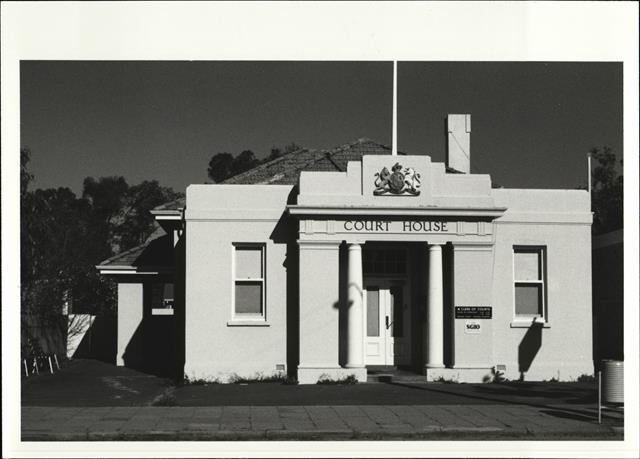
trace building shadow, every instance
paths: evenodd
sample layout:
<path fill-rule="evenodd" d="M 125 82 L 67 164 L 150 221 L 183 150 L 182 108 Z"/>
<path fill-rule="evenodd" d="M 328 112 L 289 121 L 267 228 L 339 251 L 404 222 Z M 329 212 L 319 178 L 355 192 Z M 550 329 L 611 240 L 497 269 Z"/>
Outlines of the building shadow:
<path fill-rule="evenodd" d="M 296 377 L 299 361 L 299 258 L 299 250 L 297 240 L 298 221 L 287 213 L 283 213 L 280 217 L 269 237 L 276 244 L 286 244 L 286 255 L 283 263 L 286 273 L 286 349 L 287 374 L 290 377 Z M 295 203 L 297 195 L 297 187 L 293 186 L 287 200 L 287 204 Z"/>
<path fill-rule="evenodd" d="M 149 374 L 181 380 L 184 362 L 180 346 L 178 346 L 180 333 L 180 311 L 174 310 L 174 315 L 152 315 L 152 283 L 145 283 L 143 287 L 143 316 L 127 345 L 123 354 L 124 367 L 134 369 Z"/>
<path fill-rule="evenodd" d="M 339 312 L 338 360 L 340 366 L 344 366 L 347 362 L 348 330 L 348 309 L 352 306 L 348 299 L 348 252 L 346 244 L 342 243 L 339 249 L 339 300 L 333 305 Z"/>
<path fill-rule="evenodd" d="M 532 323 L 530 327 L 527 330 L 518 347 L 518 361 L 520 376 L 520 380 L 524 381 L 526 372 L 530 369 L 532 363 L 541 347 L 542 335 L 542 324 Z"/>
<path fill-rule="evenodd" d="M 77 315 L 69 319 L 67 336 L 67 340 L 73 339 L 77 335 L 82 334 L 81 338 L 70 358 L 86 358 L 98 360 L 112 364 L 116 364 L 117 344 L 117 322 L 115 316 L 100 315 L 95 317 L 91 321 L 88 315 Z M 67 348 L 69 351 L 69 344 Z"/>

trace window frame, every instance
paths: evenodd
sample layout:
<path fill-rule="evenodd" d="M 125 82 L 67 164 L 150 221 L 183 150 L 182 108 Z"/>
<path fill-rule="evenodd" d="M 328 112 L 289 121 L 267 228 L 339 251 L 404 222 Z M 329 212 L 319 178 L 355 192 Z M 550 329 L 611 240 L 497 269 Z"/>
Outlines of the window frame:
<path fill-rule="evenodd" d="M 266 244 L 257 242 L 233 242 L 232 247 L 231 280 L 231 321 L 228 325 L 251 323 L 266 323 L 267 318 L 266 309 L 267 311 L 266 302 Z M 261 283 L 261 313 L 238 313 L 236 310 L 236 287 L 238 283 Z M 260 249 L 261 255 L 261 278 L 237 278 L 237 249 Z"/>
<path fill-rule="evenodd" d="M 151 315 L 156 316 L 170 316 L 174 315 L 175 301 L 175 281 L 158 281 L 150 283 L 151 309 Z M 169 299 L 165 299 L 165 295 L 166 285 L 172 285 L 172 298 L 170 298 L 171 304 L 169 306 L 164 303 Z M 156 298 L 160 300 L 158 303 L 155 302 Z"/>
<path fill-rule="evenodd" d="M 397 247 L 386 245 L 381 246 L 364 247 L 362 251 L 363 275 L 369 278 L 391 278 L 402 279 L 410 276 L 410 255 L 408 249 L 405 247 Z M 366 257 L 375 254 L 382 255 L 382 259 L 377 261 L 382 263 L 383 268 L 380 272 L 375 269 L 369 270 L 365 269 L 367 265 Z M 395 270 L 387 270 L 388 264 L 392 257 L 388 257 L 388 254 L 396 251 L 401 257 L 393 261 L 399 264 L 402 260 L 404 269 L 399 271 Z"/>
<path fill-rule="evenodd" d="M 534 323 L 549 324 L 547 292 L 547 247 L 543 245 L 514 245 L 512 248 L 512 288 L 513 310 L 513 324 L 529 324 Z M 536 314 L 520 314 L 517 312 L 516 285 L 539 285 L 541 288 L 540 300 L 542 304 L 539 307 L 540 313 Z M 516 278 L 516 255 L 518 252 L 537 253 L 539 266 L 539 279 L 535 280 L 524 280 Z"/>

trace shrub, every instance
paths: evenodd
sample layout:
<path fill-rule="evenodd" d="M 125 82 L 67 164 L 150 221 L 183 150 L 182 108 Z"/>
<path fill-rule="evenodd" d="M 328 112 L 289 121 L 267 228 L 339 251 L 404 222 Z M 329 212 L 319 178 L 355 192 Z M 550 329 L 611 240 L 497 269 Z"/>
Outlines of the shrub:
<path fill-rule="evenodd" d="M 581 374 L 577 379 L 577 382 L 588 383 L 594 382 L 597 380 L 596 379 L 594 375 L 585 374 Z"/>
<path fill-rule="evenodd" d="M 211 384 L 219 384 L 220 382 L 218 378 L 209 379 L 201 378 L 197 378 L 191 379 L 186 375 L 185 375 L 182 381 L 182 385 L 203 385 L 205 386 Z"/>
<path fill-rule="evenodd" d="M 258 373 L 252 377 L 242 377 L 234 373 L 229 379 L 228 383 L 239 384 L 244 384 L 270 382 L 283 382 L 287 380 L 287 376 L 283 373 L 278 372 L 270 375 L 266 375 L 266 376 L 262 373 Z"/>
<path fill-rule="evenodd" d="M 442 376 L 438 376 L 440 377 L 435 378 L 432 382 L 448 384 L 458 383 L 458 381 L 453 379 L 447 379 Z"/>
<path fill-rule="evenodd" d="M 298 382 L 297 378 L 289 376 L 287 376 L 282 382 L 282 384 L 287 385 L 297 385 L 298 383 Z"/>
<path fill-rule="evenodd" d="M 321 374 L 316 384 L 327 385 L 350 385 L 357 384 L 357 378 L 352 374 L 340 379 L 335 380 L 326 374 Z"/>

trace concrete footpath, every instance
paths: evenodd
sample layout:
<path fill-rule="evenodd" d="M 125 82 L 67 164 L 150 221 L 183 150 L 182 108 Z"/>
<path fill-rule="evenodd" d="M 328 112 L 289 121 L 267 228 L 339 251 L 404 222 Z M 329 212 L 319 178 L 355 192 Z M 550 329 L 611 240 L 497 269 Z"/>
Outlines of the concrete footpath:
<path fill-rule="evenodd" d="M 98 407 L 52 407 L 22 406 L 22 441 L 151 440 L 185 441 L 194 440 L 392 440 L 404 439 L 427 440 L 623 440 L 622 413 L 609 414 L 602 425 L 597 424 L 597 412 L 594 406 L 548 406 L 544 408 L 520 405 L 403 405 L 257 406 L 219 406 L 197 407 L 169 406 Z"/>

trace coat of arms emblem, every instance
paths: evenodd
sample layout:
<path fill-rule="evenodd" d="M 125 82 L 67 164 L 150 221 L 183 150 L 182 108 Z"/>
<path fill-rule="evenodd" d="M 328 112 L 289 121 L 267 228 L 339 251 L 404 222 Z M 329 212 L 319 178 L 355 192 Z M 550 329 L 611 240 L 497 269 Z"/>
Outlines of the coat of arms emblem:
<path fill-rule="evenodd" d="M 375 188 L 374 195 L 401 195 L 406 194 L 416 196 L 420 194 L 420 174 L 416 173 L 412 167 L 405 168 L 397 162 L 391 169 L 391 173 L 386 166 L 380 172 L 375 174 L 376 178 L 374 184 Z"/>

